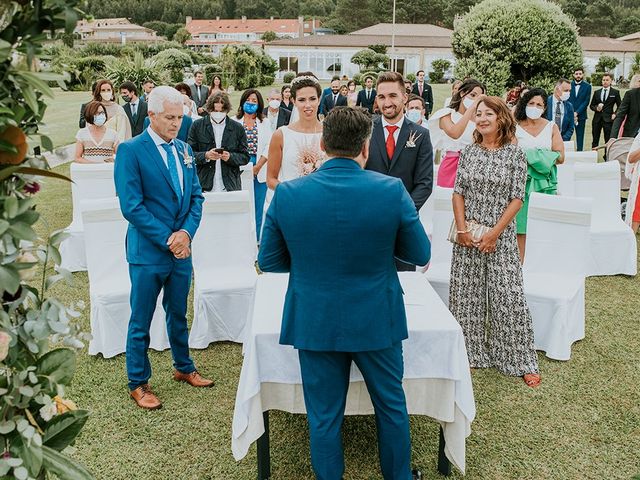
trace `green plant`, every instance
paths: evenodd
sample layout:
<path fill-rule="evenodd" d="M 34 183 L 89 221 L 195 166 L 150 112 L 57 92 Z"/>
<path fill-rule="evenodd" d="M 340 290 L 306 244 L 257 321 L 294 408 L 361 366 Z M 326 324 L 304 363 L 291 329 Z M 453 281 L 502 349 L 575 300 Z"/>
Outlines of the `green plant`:
<path fill-rule="evenodd" d="M 634 56 L 633 62 L 631 65 L 631 69 L 632 75 L 634 75 L 640 73 L 640 52 L 636 52 Z"/>
<path fill-rule="evenodd" d="M 356 52 L 351 58 L 351 62 L 360 66 L 361 71 L 366 70 L 381 71 L 387 68 L 389 64 L 389 58 L 386 54 L 378 53 L 371 49 L 367 48 Z"/>
<path fill-rule="evenodd" d="M 516 3 L 509 0 L 486 0 L 471 8 L 469 12 L 455 23 L 452 45 L 456 60 L 456 78 L 473 77 L 486 84 L 490 95 L 502 95 L 507 87 L 517 80 L 523 80 L 529 85 L 541 87 L 550 90 L 557 78 L 564 76 L 583 61 L 582 51 L 578 41 L 578 33 L 574 21 L 561 10 L 560 6 L 545 0 L 522 0 Z"/>
<path fill-rule="evenodd" d="M 415 83 L 416 79 L 416 75 L 413 73 L 408 73 L 405 77 L 407 80 L 413 82 L 411 83 Z"/>
<path fill-rule="evenodd" d="M 597 72 L 609 72 L 613 71 L 620 62 L 617 58 L 610 56 L 603 55 L 599 57 L 599 58 L 595 68 Z"/>
<path fill-rule="evenodd" d="M 174 40 L 182 45 L 187 41 L 191 39 L 191 35 L 185 27 L 180 27 L 175 33 L 173 36 Z"/>
<path fill-rule="evenodd" d="M 43 479 L 50 473 L 63 480 L 93 478 L 88 471 L 61 452 L 74 442 L 88 418 L 88 412 L 77 408 L 72 401 L 64 398 L 65 388 L 73 378 L 76 362 L 75 348 L 82 347 L 85 336 L 78 331 L 74 321 L 79 315 L 75 308 L 69 308 L 50 295 L 50 289 L 58 281 L 70 275 L 62 270 L 52 275 L 51 264 L 61 262 L 57 247 L 64 237 L 63 231 L 54 232 L 47 240 L 40 240 L 33 227 L 40 218 L 34 197 L 40 189 L 37 177 L 44 176 L 68 179 L 48 170 L 44 158 L 28 155 L 27 135 L 36 136 L 46 108 L 43 96 L 53 96 L 47 82 L 61 77 L 32 70 L 42 50 L 42 43 L 46 38 L 42 31 L 64 29 L 70 33 L 79 14 L 74 0 L 56 1 L 34 1 L 6 4 L 0 12 L 3 22 L 0 26 L 0 77 L 4 79 L 0 88 L 0 237 L 0 392 L 2 399 L 0 410 L 0 435 L 3 451 L 0 457 L 0 478 Z M 51 142 L 41 135 L 41 147 L 51 150 Z M 42 272 L 36 280 L 36 269 Z M 62 345 L 51 350 L 51 344 Z"/>
<path fill-rule="evenodd" d="M 295 72 L 287 71 L 289 72 L 284 73 L 283 78 L 283 83 L 286 84 L 290 84 L 291 82 L 296 76 Z"/>
<path fill-rule="evenodd" d="M 265 43 L 268 43 L 273 41 L 277 39 L 278 38 L 275 32 L 271 31 L 268 31 L 264 32 L 261 38 Z"/>
<path fill-rule="evenodd" d="M 183 81 L 185 68 L 192 66 L 191 56 L 182 50 L 174 49 L 168 49 L 160 52 L 152 58 L 152 61 L 161 69 L 168 71 L 172 82 L 177 83 Z"/>
<path fill-rule="evenodd" d="M 447 70 L 451 67 L 451 61 L 444 59 L 438 59 L 433 61 L 431 65 L 433 70 L 429 74 L 429 78 L 431 83 L 444 83 L 444 75 Z"/>
<path fill-rule="evenodd" d="M 273 76 L 278 69 L 278 65 L 271 57 L 261 50 L 259 51 L 249 46 L 228 46 L 223 49 L 219 58 L 220 65 L 225 73 L 226 78 L 228 78 L 229 84 L 234 85 L 236 89 L 241 90 L 252 87 L 260 86 L 262 81 L 262 76 Z"/>
<path fill-rule="evenodd" d="M 275 80 L 275 76 L 271 75 L 262 75 L 260 82 L 260 86 L 268 86 L 273 85 L 273 84 Z"/>
<path fill-rule="evenodd" d="M 162 69 L 151 60 L 145 60 L 140 52 L 136 52 L 133 59 L 125 58 L 121 58 L 107 66 L 106 75 L 117 87 L 125 81 L 131 81 L 137 85 L 141 85 L 145 80 L 149 79 L 158 85 L 166 84 L 169 80 L 168 76 L 168 72 Z"/>

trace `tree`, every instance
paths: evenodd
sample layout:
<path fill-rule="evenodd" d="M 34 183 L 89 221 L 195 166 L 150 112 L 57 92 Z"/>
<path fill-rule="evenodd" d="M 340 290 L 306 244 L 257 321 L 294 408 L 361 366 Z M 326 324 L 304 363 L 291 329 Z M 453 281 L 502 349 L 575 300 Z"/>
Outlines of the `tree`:
<path fill-rule="evenodd" d="M 187 41 L 191 39 L 191 35 L 188 30 L 184 27 L 180 27 L 175 33 L 173 37 L 173 39 L 181 44 L 183 44 Z"/>
<path fill-rule="evenodd" d="M 378 53 L 371 49 L 367 48 L 356 52 L 351 58 L 351 62 L 360 66 L 360 71 L 377 71 L 384 70 L 389 65 L 389 56 L 381 53 Z"/>
<path fill-rule="evenodd" d="M 191 56 L 187 53 L 181 50 L 175 49 L 168 49 L 162 51 L 153 57 L 153 62 L 160 68 L 170 72 L 171 80 L 177 83 L 183 81 L 184 75 L 184 69 L 192 66 Z"/>
<path fill-rule="evenodd" d="M 275 32 L 271 31 L 268 31 L 264 32 L 261 38 L 264 42 L 268 43 L 273 41 L 277 39 L 278 38 Z"/>
<path fill-rule="evenodd" d="M 184 25 L 177 23 L 169 23 L 161 21 L 151 21 L 141 24 L 146 28 L 154 30 L 158 35 L 166 37 L 169 40 L 173 40 L 175 33 Z"/>
<path fill-rule="evenodd" d="M 516 3 L 509 0 L 486 0 L 471 9 L 468 14 L 456 22 L 452 43 L 453 50 L 456 57 L 456 77 L 473 77 L 487 84 L 489 94 L 502 95 L 505 89 L 517 80 L 522 80 L 530 85 L 550 89 L 558 78 L 564 76 L 583 61 L 583 55 L 578 40 L 577 29 L 573 20 L 563 12 L 559 6 L 544 0 L 522 0 Z"/>
<path fill-rule="evenodd" d="M 429 74 L 429 79 L 431 83 L 442 83 L 444 79 L 444 75 L 447 70 L 451 67 L 451 61 L 444 59 L 438 59 L 433 61 L 431 65 L 433 70 Z"/>
<path fill-rule="evenodd" d="M 609 72 L 613 71 L 620 62 L 617 58 L 610 56 L 604 55 L 600 56 L 595 68 L 597 72 Z"/>
<path fill-rule="evenodd" d="M 638 74 L 640 73 L 640 52 L 636 52 L 634 56 L 634 58 L 633 62 L 631 66 L 631 72 L 633 75 Z"/>

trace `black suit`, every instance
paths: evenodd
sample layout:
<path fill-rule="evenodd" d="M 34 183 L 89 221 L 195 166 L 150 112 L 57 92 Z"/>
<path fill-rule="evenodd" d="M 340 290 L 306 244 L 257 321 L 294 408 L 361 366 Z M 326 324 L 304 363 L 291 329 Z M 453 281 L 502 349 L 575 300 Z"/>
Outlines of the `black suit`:
<path fill-rule="evenodd" d="M 592 122 L 592 133 L 593 137 L 592 144 L 592 148 L 599 145 L 601 131 L 604 130 L 604 140 L 606 144 L 611 136 L 611 130 L 613 122 L 612 116 L 620 106 L 621 102 L 620 92 L 616 89 L 610 87 L 608 93 L 607 98 L 603 100 L 603 88 L 596 90 L 593 95 L 589 108 L 595 112 Z M 597 107 L 601 102 L 604 105 L 602 111 L 597 111 Z"/>
<path fill-rule="evenodd" d="M 375 100 L 376 94 L 376 90 L 372 89 L 369 95 L 368 99 L 366 89 L 363 89 L 358 92 L 357 98 L 356 105 L 368 109 L 369 113 L 373 113 L 373 108 Z"/>
<path fill-rule="evenodd" d="M 196 104 L 196 108 L 204 108 L 207 99 L 209 94 L 209 88 L 205 85 L 201 85 L 199 89 L 197 85 L 193 84 L 190 86 L 192 95 L 192 99 Z M 198 96 L 198 89 L 200 92 L 200 96 Z"/>
<path fill-rule="evenodd" d="M 139 99 L 138 98 L 136 114 L 135 120 L 132 115 L 131 103 L 127 102 L 123 107 L 131 125 L 132 137 L 134 137 L 142 133 L 144 129 L 144 120 L 148 115 L 148 108 L 147 103 Z"/>
<path fill-rule="evenodd" d="M 248 150 L 248 143 L 244 128 L 241 124 L 227 117 L 222 138 L 221 145 L 216 145 L 214 133 L 210 118 L 208 114 L 194 122 L 190 128 L 187 142 L 193 148 L 198 177 L 203 191 L 209 191 L 213 189 L 216 161 L 209 161 L 205 159 L 205 153 L 212 148 L 223 148 L 230 153 L 229 161 L 221 161 L 223 183 L 226 191 L 236 191 L 242 189 L 240 167 L 249 163 L 250 157 Z"/>
<path fill-rule="evenodd" d="M 635 88 L 626 92 L 621 104 L 616 113 L 616 118 L 613 123 L 611 131 L 611 138 L 618 138 L 618 133 L 623 121 L 626 119 L 621 137 L 635 137 L 640 129 L 640 88 Z"/>
<path fill-rule="evenodd" d="M 81 105 L 79 123 L 79 128 L 83 128 L 86 126 L 86 122 L 84 114 L 87 104 L 91 102 L 88 102 Z"/>
<path fill-rule="evenodd" d="M 433 98 L 432 87 L 424 81 L 423 84 L 423 88 L 422 95 L 420 95 L 418 81 L 413 86 L 412 93 L 416 95 L 421 96 L 425 102 L 426 106 L 426 118 L 428 118 L 431 113 L 433 109 L 434 102 Z"/>
<path fill-rule="evenodd" d="M 276 129 L 289 124 L 291 115 L 291 111 L 284 107 L 279 107 L 278 117 L 277 118 Z M 269 108 L 268 107 L 263 110 L 264 120 L 268 121 Z"/>
<path fill-rule="evenodd" d="M 337 95 L 337 99 L 334 104 L 334 93 L 330 93 L 325 95 L 321 103 L 320 109 L 320 113 L 326 115 L 336 106 L 347 106 L 347 97 L 339 94 Z"/>
<path fill-rule="evenodd" d="M 393 158 L 389 159 L 387 154 L 385 136 L 381 118 L 376 118 L 373 123 L 373 129 L 368 160 L 365 169 L 374 171 L 395 177 L 400 178 L 415 204 L 417 210 L 420 210 L 431 194 L 433 186 L 433 150 L 428 130 L 404 118 L 396 143 Z M 403 263 L 396 263 L 399 271 L 412 271 L 416 268 Z M 414 137 L 414 147 L 407 145 L 410 137 Z"/>

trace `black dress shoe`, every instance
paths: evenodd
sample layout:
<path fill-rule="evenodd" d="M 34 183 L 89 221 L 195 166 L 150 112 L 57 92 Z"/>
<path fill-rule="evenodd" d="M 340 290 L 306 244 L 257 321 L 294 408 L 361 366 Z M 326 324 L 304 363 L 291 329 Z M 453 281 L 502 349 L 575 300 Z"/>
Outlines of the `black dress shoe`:
<path fill-rule="evenodd" d="M 423 478 L 422 473 L 419 469 L 413 469 L 412 472 L 412 479 L 415 480 L 420 480 Z"/>

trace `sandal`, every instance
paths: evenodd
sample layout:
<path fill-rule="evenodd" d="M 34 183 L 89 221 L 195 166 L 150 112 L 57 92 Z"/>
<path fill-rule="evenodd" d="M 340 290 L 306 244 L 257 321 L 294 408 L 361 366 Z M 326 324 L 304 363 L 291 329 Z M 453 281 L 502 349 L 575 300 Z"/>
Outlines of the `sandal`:
<path fill-rule="evenodd" d="M 523 379 L 527 386 L 531 387 L 535 387 L 539 386 L 541 382 L 541 378 L 540 374 L 534 373 L 524 374 Z"/>

